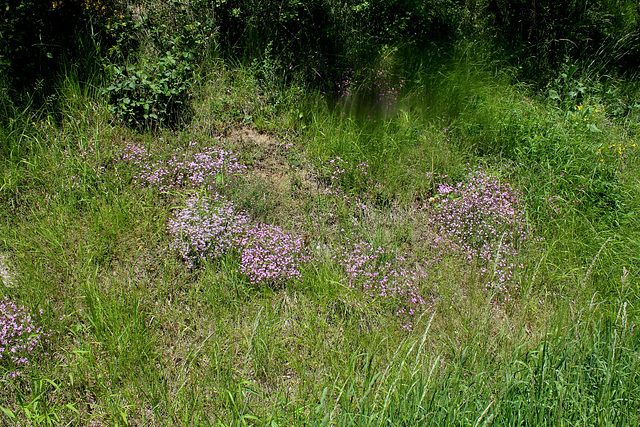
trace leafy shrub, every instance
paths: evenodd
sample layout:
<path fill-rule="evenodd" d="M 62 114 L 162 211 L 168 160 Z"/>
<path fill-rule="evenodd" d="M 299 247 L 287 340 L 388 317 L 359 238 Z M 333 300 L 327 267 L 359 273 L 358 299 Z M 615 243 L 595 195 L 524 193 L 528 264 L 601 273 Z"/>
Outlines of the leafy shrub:
<path fill-rule="evenodd" d="M 108 33 L 112 41 L 108 58 L 108 67 L 114 81 L 106 90 L 109 96 L 112 113 L 129 125 L 135 127 L 178 127 L 190 119 L 190 91 L 193 78 L 193 69 L 199 58 L 206 54 L 207 46 L 211 43 L 213 28 L 199 21 L 209 15 L 202 9 L 200 14 L 193 13 L 190 2 L 147 2 L 136 6 L 134 13 L 130 8 L 109 20 Z"/>
<path fill-rule="evenodd" d="M 114 83 L 107 87 L 111 111 L 115 116 L 134 127 L 149 126 L 156 127 L 164 125 L 171 127 L 179 126 L 184 118 L 189 106 L 189 92 L 192 75 L 192 63 L 193 55 L 187 51 L 178 53 L 169 53 L 155 60 L 145 60 L 139 65 L 120 66 L 116 65 L 111 66 L 114 76 Z"/>
<path fill-rule="evenodd" d="M 45 354 L 43 347 L 48 341 L 48 335 L 42 326 L 38 326 L 29 309 L 18 305 L 13 302 L 6 296 L 0 303 L 0 365 L 7 369 L 10 377 L 16 376 L 20 374 L 19 369 L 29 366 L 34 358 Z"/>

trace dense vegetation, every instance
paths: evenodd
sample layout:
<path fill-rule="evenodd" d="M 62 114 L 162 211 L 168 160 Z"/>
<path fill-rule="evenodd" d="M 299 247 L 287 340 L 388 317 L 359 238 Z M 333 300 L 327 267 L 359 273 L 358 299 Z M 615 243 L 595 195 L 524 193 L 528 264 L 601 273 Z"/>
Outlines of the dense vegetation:
<path fill-rule="evenodd" d="M 637 1 L 432 0 L 428 1 L 78 0 L 4 0 L 0 5 L 0 414 L 1 425 L 470 425 L 637 425 L 640 420 L 640 331 L 637 326 L 640 265 L 640 128 L 640 8 Z"/>

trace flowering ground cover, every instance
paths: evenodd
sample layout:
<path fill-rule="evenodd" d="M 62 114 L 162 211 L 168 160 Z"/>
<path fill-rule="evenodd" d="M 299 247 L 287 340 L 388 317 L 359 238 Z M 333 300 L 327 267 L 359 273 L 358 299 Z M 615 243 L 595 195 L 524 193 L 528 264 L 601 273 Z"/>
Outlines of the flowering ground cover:
<path fill-rule="evenodd" d="M 198 261 L 212 260 L 224 256 L 234 248 L 234 242 L 243 232 L 249 221 L 248 217 L 231 202 L 226 200 L 223 196 L 214 193 L 207 197 L 196 195 L 186 200 L 184 207 L 180 208 L 168 222 L 168 231 L 173 237 L 171 248 L 177 252 L 187 263 L 190 267 L 194 267 Z"/>
<path fill-rule="evenodd" d="M 526 220 L 526 214 L 521 194 L 508 183 L 504 182 L 482 170 L 468 173 L 467 182 L 461 182 L 454 185 L 442 183 L 437 185 L 438 201 L 429 222 L 439 234 L 434 240 L 436 251 L 443 252 L 451 251 L 471 264 L 476 264 L 487 289 L 501 293 L 507 300 L 511 292 L 518 291 L 517 274 L 523 270 L 524 265 L 518 258 L 520 251 L 529 250 L 528 246 L 536 240 Z"/>
<path fill-rule="evenodd" d="M 11 301 L 8 297 L 4 297 L 0 302 L 0 372 L 3 378 L 11 378 L 21 375 L 23 369 L 29 366 L 35 361 L 47 355 L 46 348 L 48 341 L 48 333 L 35 320 L 30 310 Z"/>

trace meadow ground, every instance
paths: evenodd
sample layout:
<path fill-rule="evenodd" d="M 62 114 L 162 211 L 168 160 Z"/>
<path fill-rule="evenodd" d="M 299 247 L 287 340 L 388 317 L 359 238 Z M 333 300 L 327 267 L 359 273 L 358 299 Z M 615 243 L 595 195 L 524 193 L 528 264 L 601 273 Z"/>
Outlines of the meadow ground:
<path fill-rule="evenodd" d="M 59 88 L 62 113 L 26 112 L 2 128 L 11 150 L 2 160 L 0 243 L 1 296 L 0 401 L 2 425 L 270 425 L 472 425 L 638 425 L 640 412 L 639 341 L 637 296 L 640 261 L 638 110 L 615 113 L 597 96 L 561 106 L 474 64 L 453 63 L 435 79 L 395 94 L 355 91 L 336 100 L 290 85 L 269 93 L 253 68 L 211 66 L 194 82 L 193 118 L 179 130 L 134 130 L 112 119 L 104 91 L 83 87 L 70 75 Z"/>

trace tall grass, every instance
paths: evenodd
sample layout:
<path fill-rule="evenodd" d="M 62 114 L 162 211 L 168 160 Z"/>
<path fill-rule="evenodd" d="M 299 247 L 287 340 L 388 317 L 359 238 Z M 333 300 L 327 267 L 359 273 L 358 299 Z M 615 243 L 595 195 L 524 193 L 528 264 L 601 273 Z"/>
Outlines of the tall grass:
<path fill-rule="evenodd" d="M 618 261 L 605 267 L 608 284 L 602 282 L 603 276 L 598 277 L 600 289 L 611 289 L 623 266 L 636 271 L 634 250 L 636 237 L 630 240 L 623 236 L 636 235 L 633 216 L 637 190 L 633 182 L 638 171 L 633 167 L 637 145 L 637 132 L 627 116 L 619 116 L 614 105 L 630 98 L 608 99 L 603 92 L 591 91 L 589 96 L 557 106 L 554 101 L 541 98 L 526 87 L 510 84 L 506 74 L 501 78 L 493 77 L 490 68 L 478 68 L 475 63 L 453 62 L 430 85 L 409 89 L 398 100 L 393 115 L 380 114 L 373 104 L 359 106 L 369 112 L 368 116 L 349 109 L 334 109 L 315 102 L 307 132 L 310 141 L 308 149 L 320 169 L 329 158 L 340 157 L 356 162 L 367 159 L 374 177 L 385 197 L 419 198 L 433 194 L 433 179 L 427 173 L 448 176 L 453 183 L 464 179 L 465 171 L 478 165 L 486 165 L 517 185 L 524 192 L 530 223 L 538 234 L 545 237 L 554 255 L 545 258 L 544 267 L 553 269 L 569 259 L 585 268 L 605 240 L 611 238 L 603 253 L 607 257 L 618 254 Z M 424 101 L 433 98 L 439 101 L 424 105 Z M 620 239 L 631 245 L 624 248 Z M 352 94 L 355 103 L 359 94 Z"/>
<path fill-rule="evenodd" d="M 497 338 L 488 336 L 487 318 L 466 330 L 466 340 L 457 344 L 457 352 L 450 358 L 444 358 L 429 351 L 426 345 L 433 318 L 423 326 L 422 338 L 413 336 L 400 345 L 390 360 L 381 366 L 375 366 L 376 355 L 375 351 L 354 356 L 364 361 L 361 371 L 350 375 L 331 389 L 325 390 L 318 412 L 317 425 L 526 425 L 632 425 L 638 422 L 637 400 L 628 397 L 637 394 L 640 381 L 637 372 L 637 330 L 629 323 L 623 304 L 614 320 L 595 306 L 579 314 L 560 310 L 543 331 L 529 332 L 518 328 L 497 332 L 509 336 L 498 348 L 491 348 L 491 342 Z"/>

